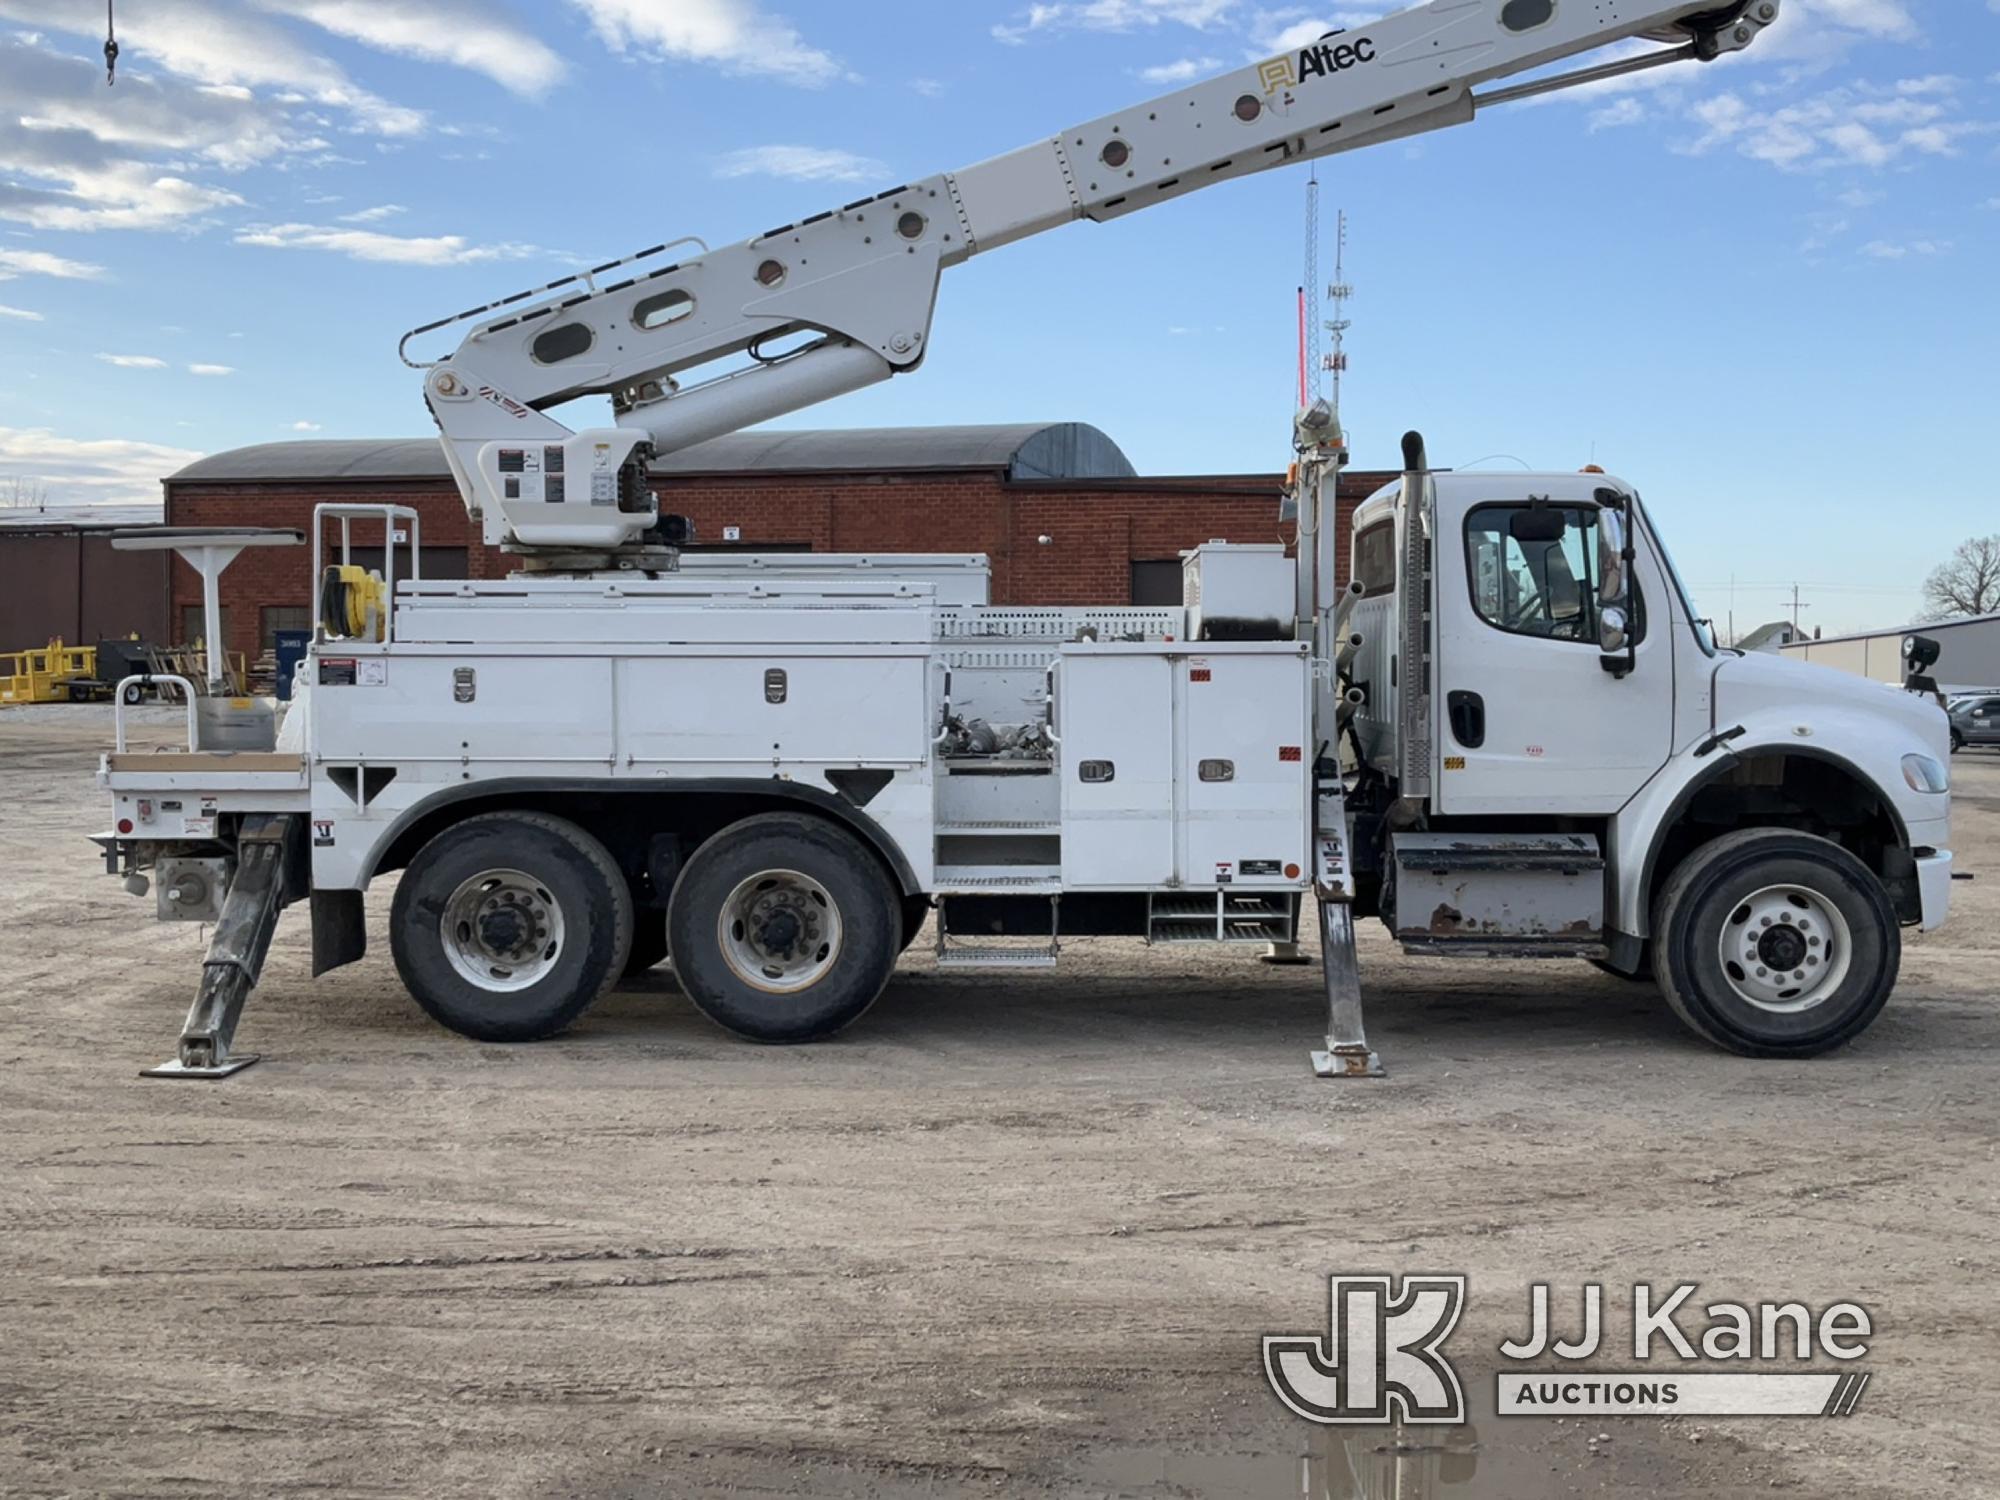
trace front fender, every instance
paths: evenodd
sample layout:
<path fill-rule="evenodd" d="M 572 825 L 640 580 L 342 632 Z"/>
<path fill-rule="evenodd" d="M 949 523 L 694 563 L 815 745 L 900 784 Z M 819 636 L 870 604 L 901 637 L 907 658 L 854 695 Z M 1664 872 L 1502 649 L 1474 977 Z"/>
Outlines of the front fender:
<path fill-rule="evenodd" d="M 1889 811 L 1901 847 L 1912 847 L 1912 811 L 1923 813 L 1924 842 L 1941 844 L 1948 825 L 1948 796 L 1924 800 L 1946 803 L 1947 812 L 1912 806 L 1919 796 L 1908 789 L 1902 775 L 1901 756 L 1927 748 L 1882 735 L 1879 722 L 1872 736 L 1843 737 L 1837 742 L 1817 728 L 1809 735 L 1799 735 L 1795 728 L 1774 733 L 1774 725 L 1743 726 L 1743 734 L 1701 755 L 1702 745 L 1714 745 L 1712 738 L 1676 756 L 1614 817 L 1609 835 L 1610 867 L 1618 884 L 1612 902 L 1614 929 L 1638 937 L 1650 936 L 1649 900 L 1665 835 L 1676 826 L 1696 796 L 1742 764 L 1763 757 L 1787 757 L 1816 760 L 1836 766 L 1871 791 Z"/>

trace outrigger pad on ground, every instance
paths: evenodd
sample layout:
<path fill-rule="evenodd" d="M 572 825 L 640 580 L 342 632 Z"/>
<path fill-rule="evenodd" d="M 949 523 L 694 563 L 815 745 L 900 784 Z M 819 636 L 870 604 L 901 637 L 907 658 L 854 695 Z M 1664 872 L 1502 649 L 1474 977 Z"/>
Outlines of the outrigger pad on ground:
<path fill-rule="evenodd" d="M 142 1069 L 139 1076 L 155 1078 L 212 1080 L 226 1078 L 259 1061 L 259 1054 L 233 1056 L 217 1066 L 189 1066 L 176 1059 L 151 1068 Z"/>

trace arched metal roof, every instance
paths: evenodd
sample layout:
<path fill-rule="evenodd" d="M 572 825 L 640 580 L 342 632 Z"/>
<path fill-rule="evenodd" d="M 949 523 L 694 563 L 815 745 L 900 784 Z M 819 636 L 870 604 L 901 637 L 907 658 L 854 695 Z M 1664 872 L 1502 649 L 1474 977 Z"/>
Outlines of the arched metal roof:
<path fill-rule="evenodd" d="M 1137 472 L 1116 444 L 1099 429 L 1085 423 L 1024 424 L 745 432 L 715 439 L 658 459 L 654 471 L 663 475 L 997 470 L 1016 480 L 1133 478 Z M 246 483 L 378 480 L 448 477 L 442 447 L 436 439 L 316 440 L 262 444 L 204 457 L 168 477 L 167 483 Z"/>

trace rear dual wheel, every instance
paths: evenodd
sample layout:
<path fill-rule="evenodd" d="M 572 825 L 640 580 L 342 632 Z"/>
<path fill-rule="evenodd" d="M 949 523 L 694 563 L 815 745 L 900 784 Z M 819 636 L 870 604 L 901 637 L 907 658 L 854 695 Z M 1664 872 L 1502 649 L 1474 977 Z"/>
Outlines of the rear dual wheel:
<path fill-rule="evenodd" d="M 903 945 L 906 924 L 902 898 L 876 856 L 848 832 L 816 818 L 772 813 L 744 820 L 722 831 L 697 849 L 675 883 L 666 927 L 677 980 L 707 1017 L 739 1036 L 766 1043 L 798 1043 L 828 1038 L 859 1017 L 881 993 Z"/>
<path fill-rule="evenodd" d="M 615 861 L 597 839 L 569 821 L 540 814 L 508 812 L 478 815 L 448 829 L 422 848 L 402 875 L 391 911 L 391 952 L 404 985 L 427 1013 L 450 1030 L 486 1042 L 527 1042 L 554 1035 L 571 1024 L 623 974 L 633 940 L 633 910 L 629 888 Z"/>

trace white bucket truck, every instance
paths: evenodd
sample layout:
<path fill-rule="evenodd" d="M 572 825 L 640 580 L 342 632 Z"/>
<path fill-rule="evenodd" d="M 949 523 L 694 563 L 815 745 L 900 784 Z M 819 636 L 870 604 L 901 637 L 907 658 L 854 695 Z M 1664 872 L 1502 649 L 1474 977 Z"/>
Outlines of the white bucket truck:
<path fill-rule="evenodd" d="M 719 250 L 665 246 L 425 328 L 471 325 L 450 356 L 417 364 L 456 479 L 487 540 L 521 555 L 522 572 L 498 583 L 422 579 L 417 514 L 394 506 L 323 506 L 313 528 L 318 626 L 297 697 L 266 748 L 215 747 L 192 709 L 184 751 L 135 754 L 121 741 L 102 763 L 116 824 L 99 842 L 133 887 L 157 880 L 162 914 L 218 924 L 172 1076 L 217 1077 L 245 1064 L 231 1042 L 283 907 L 309 906 L 316 974 L 362 956 L 362 892 L 399 872 L 388 935 L 400 975 L 426 1011 L 467 1036 L 524 1041 L 560 1031 L 628 971 L 663 959 L 705 1014 L 765 1042 L 824 1038 L 862 1014 L 933 909 L 945 965 L 1053 966 L 1066 938 L 1291 945 L 1316 904 L 1330 1006 L 1324 1074 L 1379 1072 L 1362 1032 L 1352 919 L 1378 914 L 1408 949 L 1469 957 L 1569 956 L 1654 976 L 1697 1032 L 1742 1053 L 1806 1056 L 1856 1036 L 1894 987 L 1902 927 L 1943 921 L 1950 876 L 1945 716 L 1921 698 L 1713 644 L 1634 490 L 1604 474 L 1438 474 L 1407 438 L 1404 479 L 1358 512 L 1349 593 L 1335 599 L 1325 483 L 1341 445 L 1324 412 L 1302 413 L 1299 549 L 1196 548 L 1181 609 L 1003 608 L 965 601 L 963 559 L 679 566 L 687 525 L 657 512 L 647 460 L 918 366 L 942 269 L 1078 218 L 1109 219 L 1220 180 L 1471 119 L 1477 106 L 1748 46 L 1778 15 L 1777 0 L 1702 5 L 1568 0 L 1441 0 L 1078 127 L 982 165 L 908 185 Z M 1664 43 L 1635 57 L 1478 94 L 1480 85 L 1640 36 Z M 611 396 L 616 425 L 573 432 L 545 410 L 590 392 Z M 207 571 L 242 536 L 176 539 Z M 354 567 L 355 546 L 381 544 L 381 576 Z"/>

